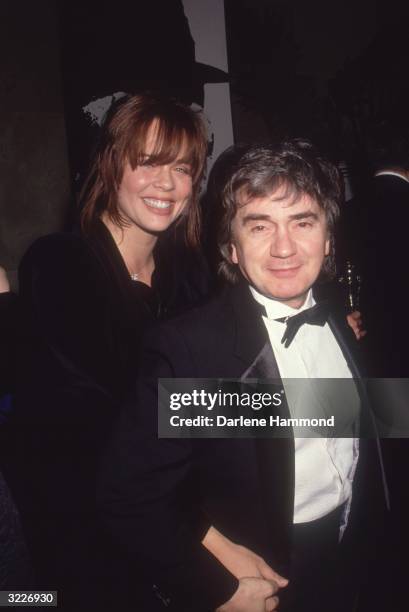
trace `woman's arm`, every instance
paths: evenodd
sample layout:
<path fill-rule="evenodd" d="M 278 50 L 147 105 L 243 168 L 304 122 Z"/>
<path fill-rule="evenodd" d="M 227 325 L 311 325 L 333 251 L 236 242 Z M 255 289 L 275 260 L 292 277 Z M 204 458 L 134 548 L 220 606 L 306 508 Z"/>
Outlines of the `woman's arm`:
<path fill-rule="evenodd" d="M 59 373 L 64 372 L 67 376 L 78 377 L 84 382 L 84 378 L 103 383 L 110 381 L 107 354 L 109 350 L 109 332 L 105 323 L 106 319 L 107 304 L 103 294 L 103 282 L 97 276 L 92 257 L 80 239 L 73 236 L 61 234 L 46 237 L 36 242 L 29 250 L 22 260 L 19 271 L 21 326 L 26 348 L 34 351 L 33 357 L 50 359 Z"/>
<path fill-rule="evenodd" d="M 367 333 L 367 331 L 363 329 L 362 318 L 360 311 L 354 311 L 347 315 L 347 321 L 349 325 L 354 333 L 357 340 L 359 340 L 364 337 Z"/>
<path fill-rule="evenodd" d="M 104 294 L 105 288 L 104 279 L 98 277 L 98 272 L 91 255 L 79 237 L 67 235 L 54 235 L 38 240 L 24 257 L 19 270 L 19 298 L 18 321 L 19 336 L 18 357 L 18 406 L 24 417 L 38 423 L 45 422 L 50 428 L 54 424 L 58 431 L 64 429 L 90 445 L 99 445 L 117 410 L 117 378 L 115 374 L 119 368 L 113 346 L 112 325 L 109 318 L 109 305 Z"/>

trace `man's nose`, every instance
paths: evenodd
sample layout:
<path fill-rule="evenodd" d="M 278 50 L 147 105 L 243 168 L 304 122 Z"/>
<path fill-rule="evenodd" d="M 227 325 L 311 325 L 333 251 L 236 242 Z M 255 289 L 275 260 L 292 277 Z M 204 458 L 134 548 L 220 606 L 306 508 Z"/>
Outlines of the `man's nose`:
<path fill-rule="evenodd" d="M 270 249 L 270 255 L 274 257 L 287 258 L 295 254 L 296 250 L 296 245 L 294 241 L 288 228 L 278 228 L 271 242 Z"/>
<path fill-rule="evenodd" d="M 170 165 L 159 165 L 157 167 L 154 179 L 154 186 L 166 191 L 172 190 L 174 187 L 174 179 Z"/>

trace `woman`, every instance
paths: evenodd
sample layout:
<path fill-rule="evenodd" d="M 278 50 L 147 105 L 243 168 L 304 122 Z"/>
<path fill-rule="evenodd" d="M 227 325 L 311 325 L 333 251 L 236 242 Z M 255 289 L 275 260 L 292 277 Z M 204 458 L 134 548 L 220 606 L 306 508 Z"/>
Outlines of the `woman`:
<path fill-rule="evenodd" d="M 156 319 L 176 313 L 203 298 L 208 288 L 206 269 L 198 249 L 199 223 L 199 192 L 207 151 L 206 133 L 200 116 L 185 106 L 147 94 L 122 98 L 110 111 L 103 126 L 95 157 L 81 195 L 81 230 L 73 233 L 51 235 L 37 241 L 24 257 L 20 269 L 20 319 L 22 328 L 16 416 L 24 442 L 20 457 L 19 499 L 27 532 L 43 586 L 69 587 L 84 580 L 84 592 L 91 590 L 90 568 L 95 568 L 95 583 L 101 576 L 99 543 L 95 528 L 94 485 L 100 453 L 111 430 L 123 398 L 137 375 L 137 357 L 140 335 Z"/>
<path fill-rule="evenodd" d="M 207 288 L 202 276 L 191 272 L 201 261 L 197 251 L 199 224 L 198 194 L 205 160 L 207 143 L 203 126 L 199 116 L 189 109 L 176 103 L 147 96 L 133 96 L 121 100 L 110 112 L 103 127 L 97 151 L 81 195 L 81 232 L 48 236 L 37 241 L 25 256 L 20 268 L 20 291 L 30 342 L 28 348 L 30 365 L 35 361 L 42 369 L 33 376 L 37 385 L 39 375 L 46 387 L 62 388 L 61 382 L 84 386 L 118 401 L 129 386 L 134 374 L 139 335 L 150 321 L 175 312 L 198 299 Z M 189 250 L 178 240 L 182 234 Z M 43 360 L 48 371 L 44 377 Z M 70 405 L 70 421 L 74 408 Z M 57 378 L 51 377 L 49 367 Z M 61 408 L 57 417 L 61 422 Z"/>

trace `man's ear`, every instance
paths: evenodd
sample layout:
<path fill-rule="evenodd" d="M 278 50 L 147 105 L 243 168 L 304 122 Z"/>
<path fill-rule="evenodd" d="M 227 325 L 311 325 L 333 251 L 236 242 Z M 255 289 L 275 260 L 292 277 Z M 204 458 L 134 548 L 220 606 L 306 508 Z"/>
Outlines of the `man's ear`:
<path fill-rule="evenodd" d="M 331 238 L 327 238 L 325 242 L 325 252 L 324 250 L 325 256 L 328 256 L 330 253 Z"/>
<path fill-rule="evenodd" d="M 230 249 L 231 259 L 232 263 L 237 264 L 238 264 L 238 260 L 236 247 L 235 247 L 234 243 L 230 243 Z"/>

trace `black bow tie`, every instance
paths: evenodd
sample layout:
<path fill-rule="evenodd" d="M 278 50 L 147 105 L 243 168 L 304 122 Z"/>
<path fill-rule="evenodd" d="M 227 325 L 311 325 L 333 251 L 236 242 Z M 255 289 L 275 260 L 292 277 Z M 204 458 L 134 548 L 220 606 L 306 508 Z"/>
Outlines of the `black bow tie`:
<path fill-rule="evenodd" d="M 299 329 L 304 323 L 323 326 L 327 321 L 329 313 L 329 306 L 327 302 L 322 302 L 293 316 L 280 318 L 275 320 L 286 323 L 286 328 L 281 341 L 284 345 L 287 349 L 293 340 Z"/>

